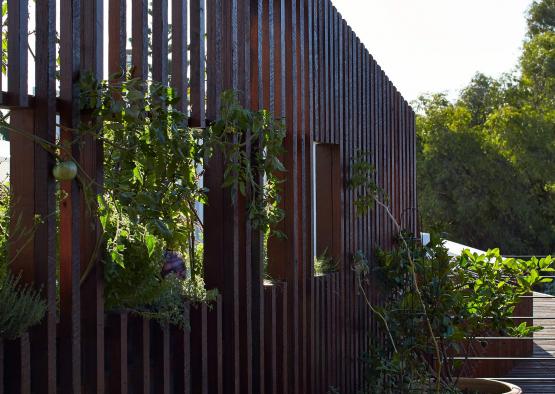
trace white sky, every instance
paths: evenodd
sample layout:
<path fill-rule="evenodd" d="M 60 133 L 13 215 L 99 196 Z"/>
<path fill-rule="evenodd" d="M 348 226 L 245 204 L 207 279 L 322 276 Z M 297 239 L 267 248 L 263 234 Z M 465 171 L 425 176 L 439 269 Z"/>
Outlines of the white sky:
<path fill-rule="evenodd" d="M 406 99 L 411 102 L 424 92 L 447 92 L 450 98 L 454 98 L 459 90 L 466 85 L 477 71 L 494 76 L 513 70 L 517 63 L 526 30 L 525 13 L 532 0 L 332 0 L 336 7 Z"/>

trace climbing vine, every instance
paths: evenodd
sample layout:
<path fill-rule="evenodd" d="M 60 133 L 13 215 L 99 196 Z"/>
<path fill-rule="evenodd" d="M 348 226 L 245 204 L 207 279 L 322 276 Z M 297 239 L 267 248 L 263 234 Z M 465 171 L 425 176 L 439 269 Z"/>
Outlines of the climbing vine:
<path fill-rule="evenodd" d="M 283 236 L 275 227 L 284 217 L 280 204 L 280 181 L 276 174 L 285 170 L 280 160 L 285 130 L 282 121 L 273 119 L 268 111 L 251 111 L 242 107 L 235 92 L 222 92 L 220 118 L 204 129 L 188 127 L 188 114 L 178 110 L 176 104 L 180 99 L 172 89 L 159 83 L 132 78 L 129 73 L 124 73 L 99 82 L 89 74 L 81 78 L 81 110 L 85 120 L 75 129 L 61 128 L 72 135 L 71 140 L 65 139 L 49 142 L 11 127 L 4 118 L 3 125 L 9 131 L 25 135 L 56 157 L 55 176 L 60 182 L 76 178 L 84 193 L 87 208 L 96 214 L 103 230 L 97 249 L 105 247 L 106 253 L 100 254 L 105 266 L 106 291 L 105 296 L 108 309 L 127 308 L 164 321 L 180 324 L 182 302 L 177 301 L 183 296 L 194 302 L 204 302 L 214 299 L 215 292 L 205 290 L 202 278 L 202 220 L 199 207 L 207 204 L 208 190 L 201 185 L 206 164 L 216 152 L 221 152 L 225 161 L 222 188 L 229 190 L 234 205 L 240 195 L 245 198 L 248 217 L 253 227 L 268 235 Z M 103 144 L 104 176 L 102 186 L 86 173 L 72 156 L 72 145 L 83 144 L 87 138 Z M 183 269 L 175 270 L 171 262 L 168 272 L 161 273 L 162 266 L 168 263 L 168 253 L 182 260 Z M 90 270 L 96 255 L 88 263 L 84 277 Z"/>
<path fill-rule="evenodd" d="M 223 153 L 226 164 L 224 175 L 223 187 L 231 188 L 233 201 L 237 200 L 238 193 L 248 198 L 247 210 L 249 219 L 254 228 L 264 232 L 270 232 L 273 236 L 284 237 L 282 233 L 275 229 L 275 225 L 284 218 L 284 212 L 280 205 L 281 182 L 277 174 L 286 171 L 279 157 L 284 153 L 283 142 L 285 135 L 284 122 L 273 119 L 269 111 L 263 110 L 254 112 L 242 107 L 234 91 L 225 91 L 221 97 L 221 117 L 208 130 L 208 135 L 206 139 L 213 148 L 218 149 Z"/>

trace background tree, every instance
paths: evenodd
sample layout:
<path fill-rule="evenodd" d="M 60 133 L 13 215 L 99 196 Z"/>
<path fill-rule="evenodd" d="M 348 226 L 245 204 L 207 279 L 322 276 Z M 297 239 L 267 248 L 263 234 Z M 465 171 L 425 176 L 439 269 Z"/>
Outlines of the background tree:
<path fill-rule="evenodd" d="M 440 94 L 421 97 L 417 102 L 418 167 L 419 205 L 424 229 L 446 231 L 451 239 L 484 249 L 499 246 L 505 254 L 548 254 L 555 251 L 555 6 L 555 0 L 543 0 L 532 4 L 528 17 L 529 30 L 517 71 L 496 79 L 478 73 L 453 104 Z"/>

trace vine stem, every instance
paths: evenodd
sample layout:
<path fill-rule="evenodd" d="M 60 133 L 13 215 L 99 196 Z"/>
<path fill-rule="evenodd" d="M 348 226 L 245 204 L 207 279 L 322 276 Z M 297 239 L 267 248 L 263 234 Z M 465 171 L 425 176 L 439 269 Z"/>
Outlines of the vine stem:
<path fill-rule="evenodd" d="M 378 316 L 382 320 L 384 324 L 392 345 L 395 353 L 399 353 L 397 348 L 393 337 L 385 316 L 375 309 L 371 302 L 370 302 L 364 289 L 361 281 L 360 276 L 357 277 L 357 281 L 359 288 L 360 288 L 366 303 L 370 308 L 372 312 Z"/>
<path fill-rule="evenodd" d="M 436 392 L 440 394 L 441 386 L 441 376 L 442 364 L 440 347 L 433 330 L 428 314 L 427 308 L 423 300 L 422 294 L 418 285 L 418 281 L 415 264 L 409 249 L 408 244 L 402 234 L 401 227 L 391 212 L 388 206 L 377 198 L 374 198 L 375 202 L 384 209 L 386 213 L 393 223 L 406 250 L 409 261 L 409 268 L 413 281 L 413 286 L 418 298 L 424 313 L 427 328 L 431 338 L 436 356 L 437 361 L 436 364 L 437 371 L 436 372 Z"/>

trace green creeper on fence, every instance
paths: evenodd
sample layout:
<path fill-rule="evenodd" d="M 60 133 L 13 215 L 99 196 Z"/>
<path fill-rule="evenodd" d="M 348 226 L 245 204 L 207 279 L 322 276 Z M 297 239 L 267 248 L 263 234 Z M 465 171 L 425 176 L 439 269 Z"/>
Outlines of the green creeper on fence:
<path fill-rule="evenodd" d="M 105 301 L 108 310 L 127 309 L 166 322 L 183 325 L 183 299 L 196 303 L 214 301 L 217 291 L 205 289 L 203 279 L 202 238 L 203 223 L 198 211 L 200 206 L 209 206 L 206 189 L 201 182 L 206 164 L 217 150 L 224 157 L 224 179 L 222 187 L 231 193 L 233 204 L 241 196 L 246 199 L 246 213 L 253 227 L 269 236 L 284 236 L 275 227 L 285 216 L 280 204 L 281 182 L 276 175 L 285 170 L 280 160 L 285 132 L 284 121 L 273 119 L 267 110 L 251 111 L 242 107 L 235 92 L 222 92 L 220 118 L 205 129 L 192 128 L 187 125 L 188 116 L 175 108 L 179 98 L 172 89 L 159 83 L 132 78 L 126 73 L 112 76 L 109 81 L 98 81 L 86 74 L 81 81 L 81 110 L 89 115 L 78 129 L 71 129 L 72 140 L 52 143 L 11 127 L 4 116 L 2 125 L 6 130 L 26 136 L 55 156 L 58 162 L 52 171 L 55 178 L 63 182 L 75 178 L 83 191 L 88 209 L 97 213 L 103 231 L 97 245 L 105 265 Z M 91 136 L 104 146 L 104 176 L 101 195 L 93 192 L 96 181 L 87 175 L 71 155 L 72 144 L 81 144 L 85 136 Z M 166 279 L 160 272 L 169 252 L 185 261 L 191 273 L 191 278 L 180 278 L 171 273 Z M 96 256 L 92 257 L 82 277 L 81 282 L 88 273 Z"/>
<path fill-rule="evenodd" d="M 282 153 L 282 144 L 285 133 L 283 122 L 272 119 L 268 111 L 251 111 L 241 106 L 234 92 L 222 92 L 220 118 L 205 129 L 187 127 L 187 115 L 177 110 L 174 105 L 179 100 L 172 89 L 157 83 L 116 75 L 110 81 L 97 81 L 90 77 L 82 79 L 82 110 L 92 111 L 91 123 L 81 126 L 80 134 L 92 133 L 104 143 L 105 176 L 102 195 L 96 197 L 108 252 L 105 271 L 106 281 L 106 300 L 109 307 L 138 308 L 182 294 L 193 301 L 205 301 L 214 297 L 214 292 L 205 292 L 202 277 L 202 258 L 197 251 L 203 226 L 198 210 L 199 205 L 209 206 L 206 189 L 202 185 L 201 179 L 207 162 L 216 150 L 222 152 L 225 165 L 223 188 L 231 190 L 233 203 L 241 195 L 247 198 L 247 212 L 254 229 L 280 236 L 275 226 L 284 216 L 279 204 L 280 188 L 276 173 L 284 170 L 279 158 Z M 187 262 L 193 277 L 184 281 L 161 279 L 159 273 L 164 254 L 169 250 L 179 252 Z M 163 310 L 164 306 L 146 307 L 143 312 L 152 315 Z M 172 316 L 182 316 L 179 310 L 166 311 Z M 177 302 L 165 302 L 169 309 Z"/>

